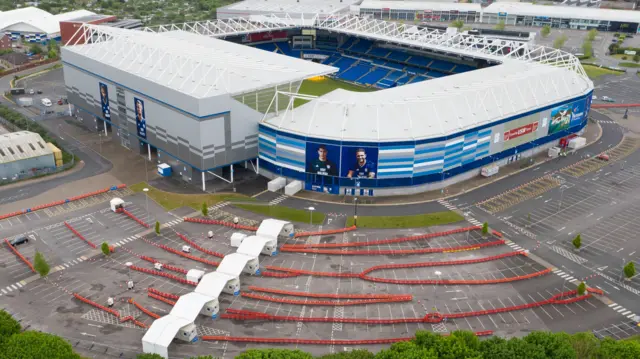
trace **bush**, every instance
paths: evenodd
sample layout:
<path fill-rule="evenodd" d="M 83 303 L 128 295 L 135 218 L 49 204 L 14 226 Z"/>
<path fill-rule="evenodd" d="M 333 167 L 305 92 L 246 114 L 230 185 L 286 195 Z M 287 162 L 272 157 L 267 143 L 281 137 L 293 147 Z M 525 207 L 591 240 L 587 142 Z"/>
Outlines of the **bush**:
<path fill-rule="evenodd" d="M 500 20 L 496 26 L 495 27 L 496 30 L 504 30 L 506 26 L 504 20 Z"/>
<path fill-rule="evenodd" d="M 581 296 L 585 294 L 586 290 L 586 284 L 583 282 L 581 282 L 578 287 L 577 290 L 577 294 Z"/>
<path fill-rule="evenodd" d="M 548 25 L 544 25 L 541 30 L 541 35 L 545 38 L 549 36 L 551 32 L 551 27 Z"/>
<path fill-rule="evenodd" d="M 485 236 L 487 235 L 489 230 L 488 229 L 488 223 L 486 222 L 484 222 L 482 226 L 482 235 Z"/>
<path fill-rule="evenodd" d="M 574 239 L 572 242 L 572 243 L 576 249 L 580 249 L 581 247 L 581 236 L 579 233 Z"/>
<path fill-rule="evenodd" d="M 629 58 L 626 56 L 622 56 L 621 58 L 622 60 L 626 60 Z"/>
<path fill-rule="evenodd" d="M 28 331 L 11 336 L 4 344 L 0 353 L 0 359 L 80 359 L 79 355 L 73 351 L 72 345 L 62 338 L 51 334 L 32 331 Z"/>
<path fill-rule="evenodd" d="M 136 359 L 164 359 L 164 357 L 163 357 L 158 354 L 150 354 L 144 353 L 146 354 L 140 354 L 136 356 Z"/>
<path fill-rule="evenodd" d="M 102 253 L 106 256 L 109 256 L 111 253 L 110 248 L 107 242 L 103 242 L 101 245 L 101 249 Z"/>
<path fill-rule="evenodd" d="M 9 313 L 3 310 L 0 310 L 0 345 L 6 341 L 10 337 L 15 334 L 20 333 L 21 327 L 20 323 L 13 318 Z"/>
<path fill-rule="evenodd" d="M 632 278 L 635 274 L 636 272 L 634 262 L 629 262 L 626 266 L 625 264 L 624 271 L 623 269 L 625 275 L 628 279 Z"/>
<path fill-rule="evenodd" d="M 202 211 L 201 209 L 202 215 L 206 217 L 208 214 L 208 207 L 206 202 L 205 201 L 202 205 Z"/>
<path fill-rule="evenodd" d="M 637 63 L 638 62 L 640 62 L 640 54 L 637 54 L 633 56 L 633 61 Z"/>
<path fill-rule="evenodd" d="M 156 234 L 160 234 L 160 222 L 158 221 L 156 221 L 155 226 L 155 230 Z"/>
<path fill-rule="evenodd" d="M 463 28 L 464 26 L 464 22 L 461 20 L 456 20 L 451 23 L 451 27 L 457 28 L 459 30 Z"/>
<path fill-rule="evenodd" d="M 553 43 L 553 47 L 556 49 L 558 49 L 562 48 L 568 39 L 568 37 L 564 34 L 562 34 L 555 39 Z"/>
<path fill-rule="evenodd" d="M 41 277 L 45 277 L 49 272 L 50 268 L 43 255 L 41 252 L 37 251 L 35 255 L 34 262 L 34 267 L 35 269 Z"/>

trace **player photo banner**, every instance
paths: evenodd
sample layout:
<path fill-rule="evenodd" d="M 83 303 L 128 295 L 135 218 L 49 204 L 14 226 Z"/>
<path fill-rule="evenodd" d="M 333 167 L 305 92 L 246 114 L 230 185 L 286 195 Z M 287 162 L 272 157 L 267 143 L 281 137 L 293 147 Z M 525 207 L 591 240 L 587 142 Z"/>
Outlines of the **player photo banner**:
<path fill-rule="evenodd" d="M 538 123 L 536 120 L 536 122 L 525 125 L 508 131 L 504 132 L 504 140 L 505 142 L 534 132 L 538 129 Z"/>
<path fill-rule="evenodd" d="M 338 177 L 340 173 L 340 147 L 336 145 L 332 145 L 319 143 L 307 142 L 305 150 L 305 157 L 307 177 L 305 189 L 319 192 L 337 194 L 339 189 L 338 182 Z"/>
<path fill-rule="evenodd" d="M 378 158 L 379 160 L 378 148 L 372 147 L 354 147 L 342 146 L 342 155 L 340 176 L 356 180 L 364 180 L 377 178 L 378 170 Z"/>
<path fill-rule="evenodd" d="M 111 117 L 109 101 L 108 88 L 106 84 L 101 82 L 100 81 L 99 86 L 101 104 L 101 108 L 104 120 L 111 121 Z"/>
<path fill-rule="evenodd" d="M 569 128 L 571 123 L 573 104 L 568 104 L 552 108 L 551 113 L 551 119 L 549 127 L 549 134 L 553 134 L 558 132 Z"/>
<path fill-rule="evenodd" d="M 147 138 L 146 129 L 146 118 L 145 114 L 144 101 L 138 98 L 134 98 L 134 106 L 136 122 L 137 129 L 137 133 L 138 137 L 145 139 Z"/>

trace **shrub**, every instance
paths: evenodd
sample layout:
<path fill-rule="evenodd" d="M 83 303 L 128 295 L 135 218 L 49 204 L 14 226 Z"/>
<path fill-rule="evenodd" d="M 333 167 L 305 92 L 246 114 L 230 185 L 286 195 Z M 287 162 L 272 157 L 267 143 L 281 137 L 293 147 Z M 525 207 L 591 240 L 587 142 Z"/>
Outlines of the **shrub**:
<path fill-rule="evenodd" d="M 34 267 L 35 269 L 41 277 L 45 277 L 49 272 L 50 268 L 43 255 L 41 252 L 37 251 L 35 255 L 34 263 Z"/>
<path fill-rule="evenodd" d="M 101 249 L 102 253 L 106 256 L 109 256 L 111 253 L 109 246 L 107 242 L 103 242 L 101 245 Z"/>

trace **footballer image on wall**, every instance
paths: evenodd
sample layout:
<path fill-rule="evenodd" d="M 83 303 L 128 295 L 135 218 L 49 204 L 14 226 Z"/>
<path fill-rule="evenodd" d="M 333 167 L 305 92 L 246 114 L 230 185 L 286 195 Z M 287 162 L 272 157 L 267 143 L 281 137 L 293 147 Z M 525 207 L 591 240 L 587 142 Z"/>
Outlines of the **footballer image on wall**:
<path fill-rule="evenodd" d="M 143 100 L 138 98 L 134 98 L 134 105 L 136 122 L 137 130 L 137 135 L 142 138 L 146 140 L 146 124 L 144 104 Z"/>
<path fill-rule="evenodd" d="M 562 106 L 556 107 L 551 110 L 551 121 L 549 127 L 549 135 L 569 128 L 572 116 L 572 111 L 573 107 L 572 104 L 567 104 Z"/>
<path fill-rule="evenodd" d="M 101 82 L 99 84 L 100 93 L 101 105 L 102 113 L 105 120 L 111 121 L 110 110 L 109 97 L 108 92 L 108 88 L 106 84 Z"/>

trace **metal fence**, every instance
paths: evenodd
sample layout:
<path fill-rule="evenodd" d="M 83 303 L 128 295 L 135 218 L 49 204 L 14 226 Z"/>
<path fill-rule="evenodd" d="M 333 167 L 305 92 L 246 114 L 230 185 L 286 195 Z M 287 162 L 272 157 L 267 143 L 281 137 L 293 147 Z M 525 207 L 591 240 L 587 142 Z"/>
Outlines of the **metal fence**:
<path fill-rule="evenodd" d="M 63 165 L 59 167 L 51 168 L 47 168 L 34 170 L 27 172 L 22 172 L 17 174 L 10 178 L 0 178 L 0 186 L 6 185 L 12 183 L 19 181 L 41 177 L 50 175 L 62 172 L 72 167 L 73 167 L 75 161 L 73 158 L 72 161 Z"/>

